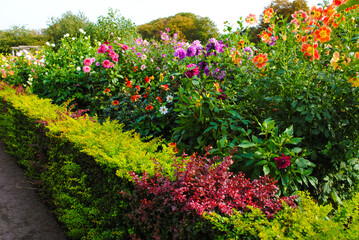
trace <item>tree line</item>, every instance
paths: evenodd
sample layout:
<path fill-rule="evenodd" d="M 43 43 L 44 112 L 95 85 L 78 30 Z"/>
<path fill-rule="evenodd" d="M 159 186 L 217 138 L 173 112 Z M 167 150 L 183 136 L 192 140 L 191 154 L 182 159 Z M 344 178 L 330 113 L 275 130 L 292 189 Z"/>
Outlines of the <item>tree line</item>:
<path fill-rule="evenodd" d="M 11 47 L 15 47 L 21 45 L 30 45 L 41 46 L 48 42 L 55 43 L 56 46 L 65 34 L 69 34 L 73 36 L 80 34 L 79 29 L 81 28 L 91 36 L 93 40 L 104 42 L 110 39 L 111 34 L 117 37 L 121 37 L 121 41 L 131 44 L 135 38 L 141 37 L 148 40 L 154 39 L 159 40 L 161 36 L 160 32 L 168 28 L 171 30 L 171 33 L 177 33 L 179 38 L 190 42 L 196 40 L 204 42 L 211 38 L 217 38 L 220 34 L 218 29 L 214 22 L 208 17 L 203 17 L 190 13 L 181 13 L 165 18 L 159 18 L 148 23 L 136 26 L 131 20 L 121 15 L 119 10 L 110 8 L 106 16 L 102 16 L 98 17 L 96 22 L 92 22 L 82 13 L 75 14 L 70 11 L 66 12 L 60 17 L 51 17 L 47 24 L 47 28 L 38 30 L 31 30 L 24 27 L 26 26 L 14 26 L 9 29 L 4 30 L 0 30 L 0 53 L 7 54 L 11 52 Z M 271 4 L 265 8 L 271 7 L 276 13 L 288 18 L 296 11 L 301 10 L 309 11 L 306 0 L 296 0 L 292 1 L 286 0 L 272 0 Z M 251 29 L 253 42 L 258 41 L 258 35 L 263 29 L 267 27 L 263 20 L 263 16 L 260 16 L 260 23 Z"/>

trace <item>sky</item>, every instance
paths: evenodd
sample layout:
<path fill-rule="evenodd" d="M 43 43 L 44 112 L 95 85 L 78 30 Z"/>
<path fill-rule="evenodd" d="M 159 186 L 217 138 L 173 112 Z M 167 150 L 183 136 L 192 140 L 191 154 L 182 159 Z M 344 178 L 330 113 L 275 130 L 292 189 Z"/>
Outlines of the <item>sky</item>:
<path fill-rule="evenodd" d="M 137 25 L 144 24 L 157 19 L 176 15 L 181 12 L 189 12 L 202 17 L 209 17 L 216 25 L 221 33 L 223 30 L 225 21 L 229 21 L 231 24 L 235 24 L 240 17 L 246 18 L 251 12 L 258 17 L 263 12 L 264 8 L 270 4 L 272 0 L 182 0 L 178 1 L 164 0 L 87 0 L 58 0 L 54 1 L 48 0 L 2 0 L 0 6 L 0 30 L 4 30 L 9 29 L 13 26 L 24 26 L 28 29 L 38 29 L 47 28 L 49 21 L 51 17 L 60 18 L 63 13 L 70 11 L 74 14 L 82 13 L 91 21 L 96 23 L 98 16 L 106 16 L 109 8 L 118 9 L 123 17 L 130 20 Z M 323 0 L 307 0 L 308 6 L 316 5 Z"/>

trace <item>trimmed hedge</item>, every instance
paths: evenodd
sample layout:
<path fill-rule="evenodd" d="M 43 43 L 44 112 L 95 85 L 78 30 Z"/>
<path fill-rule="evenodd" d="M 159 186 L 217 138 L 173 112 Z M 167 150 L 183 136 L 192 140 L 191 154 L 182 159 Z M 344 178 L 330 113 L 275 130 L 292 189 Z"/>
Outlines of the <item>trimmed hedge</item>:
<path fill-rule="evenodd" d="M 147 142 L 143 142 L 137 134 L 122 131 L 122 125 L 115 122 L 101 124 L 85 116 L 80 116 L 76 113 L 69 113 L 65 106 L 58 106 L 51 104 L 49 99 L 40 99 L 36 96 L 26 94 L 20 89 L 15 89 L 0 82 L 0 108 L 2 113 L 0 117 L 0 137 L 6 144 L 7 151 L 16 158 L 21 165 L 26 168 L 28 176 L 38 180 L 41 196 L 46 199 L 60 222 L 66 229 L 68 236 L 72 239 L 126 239 L 134 231 L 125 215 L 131 210 L 120 191 L 130 192 L 133 188 L 132 178 L 128 174 L 128 169 L 140 174 L 144 171 L 153 174 L 156 164 L 153 159 L 157 160 L 168 173 L 173 173 L 172 164 L 172 148 L 166 146 L 158 139 Z"/>

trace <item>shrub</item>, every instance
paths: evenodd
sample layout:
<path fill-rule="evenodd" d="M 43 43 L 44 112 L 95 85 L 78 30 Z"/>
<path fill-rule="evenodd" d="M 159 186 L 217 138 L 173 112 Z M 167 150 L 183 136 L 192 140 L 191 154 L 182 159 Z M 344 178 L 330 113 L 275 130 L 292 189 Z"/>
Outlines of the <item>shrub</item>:
<path fill-rule="evenodd" d="M 220 161 L 218 156 L 209 159 L 209 147 L 203 156 L 192 155 L 188 161 L 185 155 L 175 161 L 176 172 L 173 180 L 160 171 L 150 178 L 145 172 L 141 178 L 133 173 L 131 174 L 135 182 L 135 190 L 130 196 L 133 209 L 132 213 L 128 215 L 138 230 L 136 237 L 175 239 L 207 239 L 214 235 L 211 231 L 201 219 L 204 212 L 217 212 L 231 215 L 234 209 L 241 213 L 249 211 L 248 206 L 260 209 L 266 217 L 272 218 L 275 213 L 282 209 L 282 200 L 293 207 L 296 196 L 279 198 L 276 194 L 278 188 L 273 180 L 267 176 L 251 181 L 245 178 L 243 173 L 234 174 L 229 171 L 229 167 L 233 162 L 231 155 Z"/>

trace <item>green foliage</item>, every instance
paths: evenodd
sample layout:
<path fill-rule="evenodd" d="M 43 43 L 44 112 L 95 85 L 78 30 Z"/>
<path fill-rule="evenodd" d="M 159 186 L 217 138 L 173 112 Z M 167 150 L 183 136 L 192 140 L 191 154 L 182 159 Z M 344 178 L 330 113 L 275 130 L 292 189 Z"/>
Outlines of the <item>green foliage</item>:
<path fill-rule="evenodd" d="M 166 18 L 162 18 L 152 21 L 149 23 L 137 26 L 137 31 L 146 39 L 150 39 L 154 38 L 158 40 L 160 39 L 160 32 L 167 28 L 169 28 L 173 33 L 178 32 L 180 38 L 190 41 L 199 40 L 204 42 L 211 38 L 215 38 L 219 35 L 218 30 L 213 22 L 207 17 L 201 17 L 196 15 L 192 13 L 179 13 L 171 17 Z"/>
<path fill-rule="evenodd" d="M 69 34 L 73 36 L 78 37 L 80 34 L 79 29 L 85 29 L 90 23 L 89 19 L 82 13 L 80 11 L 78 14 L 74 14 L 70 11 L 69 11 L 65 13 L 60 17 L 56 18 L 57 17 L 51 17 L 48 23 L 48 27 L 46 28 L 44 32 L 45 34 L 51 42 L 55 43 L 56 45 L 60 43 L 62 38 L 65 34 Z"/>
<path fill-rule="evenodd" d="M 5 54 L 11 53 L 11 47 L 17 47 L 21 45 L 40 46 L 44 45 L 47 40 L 47 38 L 42 31 L 43 30 L 30 30 L 25 28 L 27 27 L 23 26 L 14 26 L 9 29 L 5 30 L 0 30 L 0 53 Z"/>
<path fill-rule="evenodd" d="M 138 135 L 134 135 L 130 132 L 122 132 L 122 126 L 114 122 L 107 122 L 102 125 L 87 117 L 77 117 L 67 112 L 66 106 L 59 106 L 51 104 L 49 99 L 41 99 L 34 95 L 28 95 L 3 83 L 0 87 L 0 97 L 7 100 L 1 102 L 0 108 L 3 112 L 0 116 L 0 136 L 6 143 L 11 154 L 18 158 L 27 170 L 28 175 L 39 180 L 41 195 L 47 199 L 58 219 L 66 227 L 69 239 L 122 239 L 127 238 L 132 227 L 127 225 L 126 214 L 130 209 L 121 192 L 131 191 L 133 187 L 127 171 L 131 170 L 139 174 L 146 171 L 153 174 L 156 163 L 151 159 L 156 158 L 169 174 L 173 173 L 171 149 L 161 145 L 157 139 L 144 143 L 140 139 Z M 157 150 L 162 147 L 162 151 Z"/>
<path fill-rule="evenodd" d="M 294 138 L 293 126 L 288 127 L 281 133 L 278 132 L 278 126 L 275 126 L 275 121 L 267 118 L 263 123 L 259 123 L 258 129 L 260 130 L 258 135 L 253 134 L 250 129 L 246 133 L 246 139 L 242 140 L 238 147 L 240 148 L 235 163 L 236 164 L 235 168 L 245 171 L 250 178 L 258 178 L 259 176 L 270 175 L 270 177 L 279 181 L 282 194 L 287 195 L 292 194 L 300 189 L 308 188 L 310 186 L 316 188 L 318 183 L 317 178 L 311 175 L 315 166 L 311 161 L 307 160 L 302 148 L 296 147 L 302 140 L 302 138 Z M 290 162 L 280 162 L 285 159 Z M 275 159 L 279 161 L 278 163 Z"/>
<path fill-rule="evenodd" d="M 359 236 L 358 230 L 359 216 L 358 205 L 359 195 L 357 194 L 350 200 L 345 201 L 344 205 L 334 210 L 331 205 L 318 205 L 307 193 L 301 192 L 299 206 L 294 210 L 287 207 L 282 211 L 277 213 L 273 219 L 268 220 L 260 210 L 251 208 L 251 211 L 243 214 L 236 212 L 230 216 L 224 216 L 214 213 L 207 214 L 203 217 L 212 222 L 215 228 L 223 232 L 223 235 L 218 235 L 216 239 L 308 239 L 357 239 Z"/>
<path fill-rule="evenodd" d="M 103 42 L 112 40 L 114 36 L 118 38 L 121 38 L 123 42 L 130 43 L 134 43 L 134 39 L 139 36 L 136 30 L 136 25 L 129 19 L 124 18 L 126 17 L 121 16 L 120 11 L 116 9 L 109 8 L 107 16 L 99 16 L 96 23 L 92 23 L 88 25 L 85 29 L 92 38 L 103 43 Z"/>

